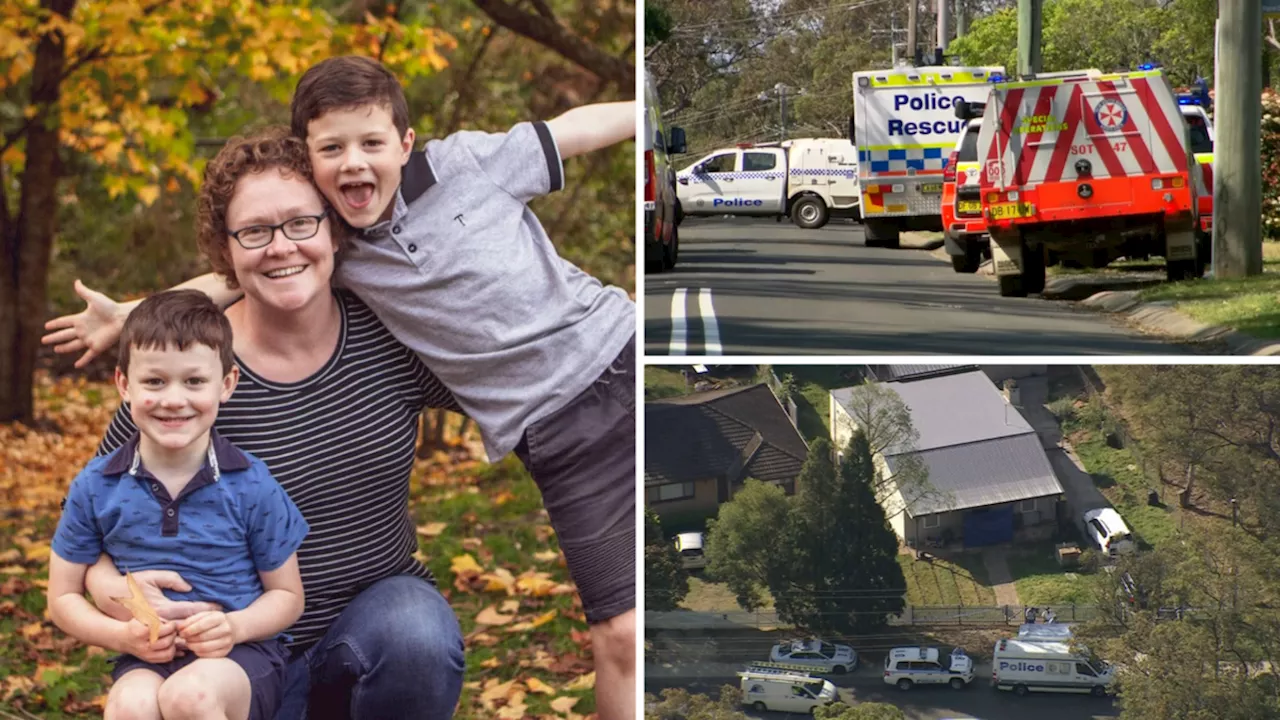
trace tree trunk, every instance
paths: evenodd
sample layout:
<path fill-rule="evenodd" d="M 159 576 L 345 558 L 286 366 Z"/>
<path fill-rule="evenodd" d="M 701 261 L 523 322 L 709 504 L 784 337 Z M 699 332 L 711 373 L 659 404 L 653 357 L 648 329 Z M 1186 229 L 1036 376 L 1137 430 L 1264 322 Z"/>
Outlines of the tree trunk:
<path fill-rule="evenodd" d="M 0 229 L 0 333 L 0 419 L 29 421 L 33 419 L 33 376 L 46 307 L 47 275 L 55 227 L 58 182 L 62 171 L 59 155 L 59 108 L 60 88 L 66 61 L 63 35 L 58 31 L 52 31 L 41 37 L 36 48 L 31 87 L 31 104 L 36 112 L 28 127 L 25 146 L 26 164 L 20 183 L 19 213 L 15 224 L 4 212 L 4 227 Z M 69 20 L 76 0 L 41 0 L 42 8 Z"/>
<path fill-rule="evenodd" d="M 422 412 L 421 423 L 422 429 L 420 442 L 417 449 L 417 458 L 422 459 L 429 458 L 436 451 L 446 449 L 445 434 L 448 411 L 441 409 L 426 409 Z"/>
<path fill-rule="evenodd" d="M 1192 506 L 1191 498 L 1194 486 L 1194 465 L 1188 463 L 1186 471 L 1186 486 L 1179 494 L 1179 500 L 1181 508 L 1188 508 Z"/>

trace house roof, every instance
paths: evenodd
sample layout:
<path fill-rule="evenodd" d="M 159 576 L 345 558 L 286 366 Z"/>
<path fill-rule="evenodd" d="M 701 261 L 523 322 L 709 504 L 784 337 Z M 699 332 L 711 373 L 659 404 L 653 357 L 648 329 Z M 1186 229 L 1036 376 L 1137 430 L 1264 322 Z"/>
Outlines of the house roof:
<path fill-rule="evenodd" d="M 906 497 L 907 511 L 912 516 L 1006 503 L 1046 496 L 1058 495 L 1063 492 L 1036 434 L 1025 434 L 935 449 L 919 453 L 929 472 L 929 481 L 936 492 L 920 498 Z M 885 457 L 891 473 L 896 473 L 904 455 Z"/>
<path fill-rule="evenodd" d="M 896 365 L 875 365 L 869 366 L 871 373 L 881 382 L 916 380 L 925 378 L 951 374 L 975 368 L 977 366 L 967 365 L 929 364 L 900 364 Z"/>
<path fill-rule="evenodd" d="M 807 445 L 767 385 L 757 385 L 706 392 L 645 402 L 645 485 L 696 480 L 721 476 L 733 467 L 758 432 L 762 443 L 736 480 L 747 477 L 773 482 L 794 481 L 807 455 Z"/>
<path fill-rule="evenodd" d="M 997 504 L 1062 493 L 1062 489 L 1031 425 L 1005 399 L 985 373 L 975 368 L 961 372 L 883 384 L 898 393 L 910 411 L 913 426 L 919 435 L 914 451 L 928 467 L 930 484 L 939 492 L 922 498 L 905 497 L 911 516 Z M 884 455 L 891 472 L 898 472 L 904 452 L 889 450 Z M 855 388 L 832 390 L 832 399 L 846 406 Z"/>

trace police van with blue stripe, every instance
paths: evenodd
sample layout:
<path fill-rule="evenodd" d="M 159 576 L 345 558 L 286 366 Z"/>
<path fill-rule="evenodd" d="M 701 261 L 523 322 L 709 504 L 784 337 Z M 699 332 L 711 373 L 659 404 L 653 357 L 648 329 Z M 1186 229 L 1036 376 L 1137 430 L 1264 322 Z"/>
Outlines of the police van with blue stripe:
<path fill-rule="evenodd" d="M 742 215 L 790 217 L 797 226 L 808 229 L 821 228 L 834 216 L 858 217 L 861 200 L 858 169 L 857 150 L 844 138 L 809 138 L 762 144 L 747 144 L 716 150 L 677 173 L 677 193 L 685 215 Z"/>

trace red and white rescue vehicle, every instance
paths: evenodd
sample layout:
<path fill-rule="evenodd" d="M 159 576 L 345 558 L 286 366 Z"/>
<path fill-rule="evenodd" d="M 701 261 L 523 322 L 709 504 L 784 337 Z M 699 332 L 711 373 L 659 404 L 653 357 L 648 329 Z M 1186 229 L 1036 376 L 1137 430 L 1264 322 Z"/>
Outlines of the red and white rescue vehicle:
<path fill-rule="evenodd" d="M 1197 241 L 1202 183 L 1200 167 L 1193 156 L 1190 131 L 1167 79 L 1160 70 L 1145 65 L 1140 71 L 1064 78 L 1034 79 L 995 84 L 985 109 L 978 141 L 981 201 L 1001 296 L 1022 296 L 1043 291 L 1046 261 L 1061 261 L 1088 267 L 1100 267 L 1120 257 L 1165 256 L 1168 279 L 1177 280 L 1201 275 L 1210 250 L 1206 244 Z"/>

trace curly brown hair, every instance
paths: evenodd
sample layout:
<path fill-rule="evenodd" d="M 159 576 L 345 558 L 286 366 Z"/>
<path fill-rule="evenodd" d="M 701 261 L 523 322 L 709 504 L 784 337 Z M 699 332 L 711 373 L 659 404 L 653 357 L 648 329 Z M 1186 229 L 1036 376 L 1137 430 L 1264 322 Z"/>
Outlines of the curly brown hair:
<path fill-rule="evenodd" d="M 197 240 L 199 249 L 211 265 L 213 271 L 225 277 L 229 288 L 239 288 L 232 264 L 229 243 L 234 242 L 229 236 L 226 224 L 226 214 L 239 180 L 246 175 L 260 173 L 269 169 L 278 169 L 287 177 L 297 177 L 313 183 L 312 169 L 304 141 L 292 135 L 288 127 L 280 125 L 266 128 L 242 137 L 232 137 L 206 167 L 198 201 L 197 224 Z M 343 234 L 336 222 L 330 227 L 334 242 L 341 244 Z"/>

